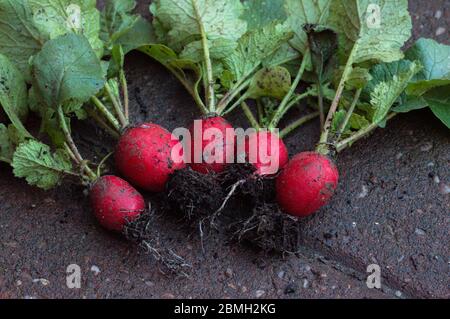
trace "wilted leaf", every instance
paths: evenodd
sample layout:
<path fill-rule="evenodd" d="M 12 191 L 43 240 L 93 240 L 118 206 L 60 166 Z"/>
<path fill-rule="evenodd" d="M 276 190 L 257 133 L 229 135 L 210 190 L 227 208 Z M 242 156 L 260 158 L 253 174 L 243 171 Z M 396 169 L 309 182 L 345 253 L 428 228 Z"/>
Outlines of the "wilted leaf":
<path fill-rule="evenodd" d="M 288 70 L 282 67 L 274 67 L 272 68 L 265 68 L 256 73 L 252 80 L 250 87 L 247 93 L 250 98 L 257 99 L 263 97 L 270 97 L 275 98 L 281 100 L 285 97 L 288 92 L 290 88 L 292 83 L 290 74 Z"/>
<path fill-rule="evenodd" d="M 12 165 L 14 169 L 13 171 L 16 177 L 25 178 L 29 184 L 39 187 L 46 190 L 50 189 L 58 185 L 66 174 L 71 174 L 72 165 L 66 153 L 62 150 L 58 150 L 54 153 L 51 152 L 50 147 L 35 140 L 31 140 L 20 145 L 14 153 L 13 158 Z"/>

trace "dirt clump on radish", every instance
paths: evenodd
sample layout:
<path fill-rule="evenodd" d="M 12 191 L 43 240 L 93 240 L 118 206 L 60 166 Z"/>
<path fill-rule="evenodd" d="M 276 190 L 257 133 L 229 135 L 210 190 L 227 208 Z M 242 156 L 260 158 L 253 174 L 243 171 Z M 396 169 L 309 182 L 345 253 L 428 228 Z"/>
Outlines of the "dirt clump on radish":
<path fill-rule="evenodd" d="M 298 248 L 299 228 L 298 219 L 281 211 L 276 201 L 275 188 L 276 190 L 276 176 L 261 176 L 256 174 L 257 170 L 253 164 L 235 164 L 228 167 L 226 171 L 220 176 L 223 187 L 229 195 L 226 205 L 228 209 L 221 214 L 222 220 L 226 226 L 227 232 L 231 240 L 244 244 L 248 244 L 268 252 L 272 252 L 284 254 L 297 252 Z M 237 184 L 236 181 L 243 181 Z"/>

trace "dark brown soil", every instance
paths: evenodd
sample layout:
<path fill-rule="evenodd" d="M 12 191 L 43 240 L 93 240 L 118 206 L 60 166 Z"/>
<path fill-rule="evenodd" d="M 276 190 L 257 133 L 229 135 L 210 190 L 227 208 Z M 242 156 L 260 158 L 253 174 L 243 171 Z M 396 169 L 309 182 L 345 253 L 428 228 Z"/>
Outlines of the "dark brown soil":
<path fill-rule="evenodd" d="M 194 271 L 189 279 L 179 279 L 161 274 L 159 264 L 144 251 L 120 238 L 102 230 L 91 215 L 83 189 L 68 182 L 58 190 L 47 192 L 39 191 L 14 178 L 9 167 L 0 164 L 0 298 L 227 298 L 333 298 L 450 297 L 448 270 L 450 251 L 448 245 L 450 201 L 448 191 L 450 183 L 450 133 L 428 110 L 397 117 L 384 129 L 340 155 L 338 163 L 342 176 L 339 192 L 331 204 L 315 216 L 301 222 L 300 251 L 296 256 L 283 257 L 226 241 L 214 232 L 201 243 L 197 231 L 186 231 L 177 219 L 160 216 L 149 225 L 158 231 L 158 239 L 175 254 L 193 266 Z M 138 121 L 155 121 L 171 129 L 186 125 L 198 115 L 192 101 L 181 86 L 162 67 L 140 54 L 134 53 L 127 58 L 127 66 L 134 118 Z M 432 0 L 426 1 L 410 0 L 415 26 L 414 36 L 433 37 L 450 44 L 450 1 Z M 294 153 L 312 148 L 318 137 L 317 123 L 310 123 L 286 141 L 290 150 Z M 381 265 L 383 290 L 371 290 L 366 287 L 367 267 L 371 264 Z M 66 285 L 66 268 L 72 264 L 80 265 L 82 273 L 82 289 L 69 289 Z M 82 136 L 96 145 L 91 151 L 102 155 L 112 143 L 91 132 Z M 138 1 L 141 12 L 146 12 L 149 0 Z M 239 115 L 230 120 L 237 126 L 245 123 Z"/>

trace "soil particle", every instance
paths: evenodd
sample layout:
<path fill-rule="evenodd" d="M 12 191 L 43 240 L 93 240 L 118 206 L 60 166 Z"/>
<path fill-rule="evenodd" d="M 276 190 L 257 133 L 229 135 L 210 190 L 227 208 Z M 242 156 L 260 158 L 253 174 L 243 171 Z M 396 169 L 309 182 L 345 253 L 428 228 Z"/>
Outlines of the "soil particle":
<path fill-rule="evenodd" d="M 99 274 L 100 274 L 101 271 L 99 267 L 95 265 L 91 266 L 91 269 L 90 269 L 93 274 L 97 276 Z"/>
<path fill-rule="evenodd" d="M 447 31 L 447 29 L 443 27 L 439 27 L 436 31 L 436 36 L 438 37 L 445 34 Z"/>

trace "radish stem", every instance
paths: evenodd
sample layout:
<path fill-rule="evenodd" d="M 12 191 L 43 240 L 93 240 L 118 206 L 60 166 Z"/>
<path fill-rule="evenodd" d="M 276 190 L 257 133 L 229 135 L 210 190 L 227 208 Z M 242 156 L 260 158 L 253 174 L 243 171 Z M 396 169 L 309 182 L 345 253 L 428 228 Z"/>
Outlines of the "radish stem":
<path fill-rule="evenodd" d="M 338 108 L 339 104 L 341 98 L 348 78 L 352 70 L 353 62 L 353 57 L 358 48 L 359 47 L 355 44 L 349 57 L 346 65 L 344 69 L 343 74 L 337 89 L 336 94 L 331 106 L 327 117 L 325 123 L 319 142 L 318 146 L 316 150 L 319 153 L 326 156 L 329 152 L 328 146 L 329 140 L 329 136 L 332 123 L 335 114 Z"/>
<path fill-rule="evenodd" d="M 241 103 L 241 106 L 244 112 L 244 113 L 252 126 L 254 128 L 258 130 L 262 128 L 261 127 L 254 115 L 247 103 L 245 101 Z"/>
<path fill-rule="evenodd" d="M 8 159 L 4 157 L 0 156 L 0 161 L 3 162 L 10 164 L 11 164 L 11 160 Z"/>
<path fill-rule="evenodd" d="M 361 93 L 362 93 L 362 89 L 358 89 L 356 93 L 355 94 L 353 101 L 348 111 L 347 112 L 343 122 L 342 123 L 339 128 L 337 134 L 337 139 L 339 139 L 344 132 L 353 114 L 360 97 Z"/>
<path fill-rule="evenodd" d="M 279 135 L 280 138 L 283 139 L 299 127 L 316 118 L 321 115 L 320 114 L 319 112 L 315 112 L 315 113 L 310 114 L 303 117 L 294 122 L 281 131 Z"/>
<path fill-rule="evenodd" d="M 111 124 L 115 129 L 118 132 L 120 132 L 121 128 L 120 124 L 115 117 L 107 108 L 97 97 L 93 96 L 91 99 L 91 100 L 97 108 L 105 117 Z"/>
<path fill-rule="evenodd" d="M 359 131 L 352 136 L 336 144 L 336 148 L 337 152 L 341 152 L 348 148 L 349 147 L 354 143 L 359 140 L 365 137 L 373 131 L 378 128 L 380 123 L 378 122 L 372 124 L 365 128 Z M 397 113 L 392 113 L 387 117 L 387 121 L 391 120 L 392 119 L 399 114 Z"/>
<path fill-rule="evenodd" d="M 219 114 L 223 114 L 223 113 L 227 108 L 228 104 L 241 92 L 249 86 L 251 82 L 251 79 L 247 79 L 236 84 L 234 88 L 229 91 L 219 103 L 217 109 L 217 113 Z M 228 109 L 232 109 L 237 106 L 242 103 L 236 103 L 231 107 Z"/>
<path fill-rule="evenodd" d="M 111 86 L 107 83 L 106 82 L 105 87 L 106 91 L 112 103 L 116 113 L 119 119 L 119 121 L 122 127 L 122 129 L 126 128 L 128 125 L 129 124 L 125 117 L 121 106 L 113 92 Z"/>
<path fill-rule="evenodd" d="M 83 170 L 87 175 L 88 179 L 93 181 L 97 179 L 97 175 L 92 171 L 88 165 L 84 164 L 85 162 L 78 149 L 72 137 L 66 121 L 64 113 L 61 105 L 59 105 L 57 109 L 58 114 L 59 118 L 59 122 L 62 130 L 65 136 L 66 142 L 68 146 L 72 153 L 71 156 L 73 156 L 79 166 L 80 165 Z"/>
<path fill-rule="evenodd" d="M 129 123 L 129 99 L 128 86 L 125 73 L 122 69 L 120 72 L 120 79 L 123 93 L 124 105 L 124 115 L 127 122 Z"/>
<path fill-rule="evenodd" d="M 248 97 L 248 95 L 247 94 L 243 94 L 231 107 L 229 107 L 226 111 L 218 113 L 224 116 L 230 113 L 236 108 L 244 102 Z"/>
<path fill-rule="evenodd" d="M 192 0 L 192 3 L 200 31 L 201 39 L 205 61 L 206 74 L 207 78 L 206 97 L 207 105 L 211 113 L 214 113 L 216 107 L 214 86 L 213 71 L 208 42 L 206 31 L 202 22 L 200 12 L 197 4 L 197 0 Z"/>
<path fill-rule="evenodd" d="M 95 112 L 91 109 L 86 107 L 85 109 L 88 114 L 93 120 L 99 124 L 101 128 L 105 130 L 108 134 L 117 139 L 121 138 L 120 137 L 120 135 L 112 128 Z"/>
<path fill-rule="evenodd" d="M 319 108 L 320 124 L 321 131 L 323 131 L 325 123 L 325 118 L 323 98 L 323 91 L 322 84 L 320 83 L 318 83 L 318 104 Z"/>
<path fill-rule="evenodd" d="M 286 96 L 285 96 L 273 118 L 269 126 L 270 129 L 277 127 L 282 118 L 293 105 L 296 104 L 289 103 L 293 94 L 294 94 L 303 76 L 306 66 L 307 61 L 306 57 L 309 51 L 308 49 L 303 58 L 302 63 L 300 67 L 296 77 L 289 90 Z"/>

